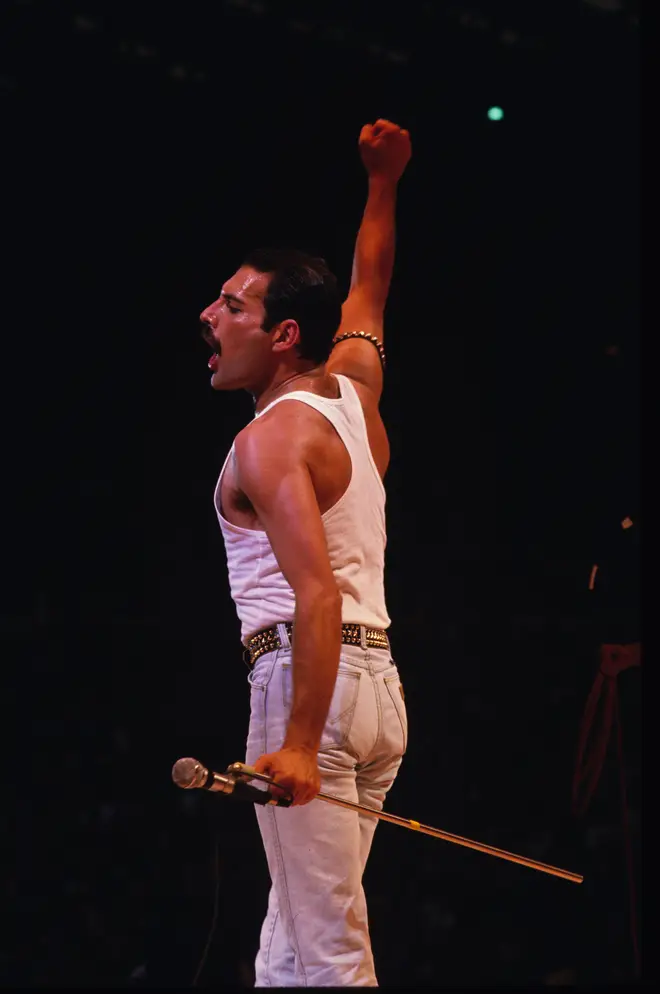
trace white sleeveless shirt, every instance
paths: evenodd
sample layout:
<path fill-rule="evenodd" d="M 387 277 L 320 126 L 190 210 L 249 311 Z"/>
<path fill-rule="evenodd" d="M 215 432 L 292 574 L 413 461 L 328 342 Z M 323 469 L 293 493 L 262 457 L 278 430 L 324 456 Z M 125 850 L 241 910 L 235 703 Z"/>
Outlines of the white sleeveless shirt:
<path fill-rule="evenodd" d="M 342 621 L 385 630 L 391 623 L 386 608 L 384 590 L 384 561 L 386 542 L 385 511 L 385 491 L 369 446 L 364 415 L 359 397 L 350 379 L 342 375 L 336 375 L 340 391 L 339 399 L 325 398 L 306 391 L 293 391 L 271 402 L 256 417 L 262 416 L 276 404 L 292 400 L 305 403 L 317 410 L 331 422 L 345 446 L 351 459 L 352 473 L 348 488 L 336 504 L 322 515 L 331 566 L 342 598 Z M 228 461 L 234 448 L 233 443 L 216 484 L 214 503 L 226 549 L 230 589 L 241 624 L 241 640 L 261 629 L 294 619 L 295 595 L 282 573 L 265 531 L 234 526 L 223 517 L 221 505 L 221 482 Z"/>

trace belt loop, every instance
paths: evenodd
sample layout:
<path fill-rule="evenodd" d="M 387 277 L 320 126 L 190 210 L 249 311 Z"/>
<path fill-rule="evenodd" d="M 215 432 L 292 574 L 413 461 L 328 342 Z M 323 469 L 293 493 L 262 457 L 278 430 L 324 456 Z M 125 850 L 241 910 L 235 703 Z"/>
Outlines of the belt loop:
<path fill-rule="evenodd" d="M 290 642 L 286 624 L 284 623 L 278 623 L 276 626 L 279 635 L 280 641 L 282 648 L 287 649 L 291 648 L 291 642 Z"/>
<path fill-rule="evenodd" d="M 368 647 L 367 644 L 366 628 L 364 625 L 360 625 L 360 645 L 362 649 L 366 651 Z"/>

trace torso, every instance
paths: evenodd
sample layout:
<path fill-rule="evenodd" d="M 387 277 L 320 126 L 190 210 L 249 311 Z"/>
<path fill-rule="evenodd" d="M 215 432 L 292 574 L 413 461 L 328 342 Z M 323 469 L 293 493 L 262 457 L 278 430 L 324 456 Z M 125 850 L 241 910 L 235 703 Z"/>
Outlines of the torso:
<path fill-rule="evenodd" d="M 308 405 L 301 404 L 313 430 L 313 443 L 310 448 L 309 465 L 321 515 L 333 507 L 348 488 L 351 476 L 351 460 L 344 444 L 327 418 Z M 236 486 L 236 471 L 233 452 L 223 474 L 220 493 L 222 516 L 234 526 L 255 530 L 262 528 L 248 497 Z M 389 463 L 390 451 L 386 430 L 379 412 L 377 401 L 366 387 L 355 380 L 351 380 L 361 402 L 365 418 L 370 449 L 381 479 L 383 480 Z M 293 384 L 290 391 L 282 391 L 281 397 L 294 390 L 301 390 L 331 399 L 338 399 L 340 395 L 337 380 L 331 373 L 302 377 Z M 267 416 L 276 418 L 280 405 L 276 405 Z"/>

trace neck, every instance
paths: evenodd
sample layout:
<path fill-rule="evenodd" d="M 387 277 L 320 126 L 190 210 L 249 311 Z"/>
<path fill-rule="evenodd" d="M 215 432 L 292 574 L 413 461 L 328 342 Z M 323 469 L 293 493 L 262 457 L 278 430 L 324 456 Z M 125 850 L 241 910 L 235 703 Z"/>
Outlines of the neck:
<path fill-rule="evenodd" d="M 324 368 L 322 364 L 315 366 L 311 366 L 304 370 L 292 371 L 287 371 L 275 376 L 272 382 L 262 391 L 258 394 L 253 394 L 255 402 L 255 413 L 259 413 L 277 396 L 283 392 L 287 392 L 284 388 L 293 382 L 296 382 L 304 377 L 315 378 L 323 374 Z"/>

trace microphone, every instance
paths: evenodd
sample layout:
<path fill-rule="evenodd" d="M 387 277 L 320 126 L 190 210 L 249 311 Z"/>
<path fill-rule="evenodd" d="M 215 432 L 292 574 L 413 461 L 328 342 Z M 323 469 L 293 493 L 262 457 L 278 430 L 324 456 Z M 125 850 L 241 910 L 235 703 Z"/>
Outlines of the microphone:
<path fill-rule="evenodd" d="M 172 778 L 175 784 L 183 789 L 203 789 L 215 792 L 231 795 L 240 800 L 251 801 L 256 804 L 264 805 L 269 804 L 285 807 L 291 806 L 292 798 L 286 797 L 276 797 L 267 790 L 261 790 L 239 779 L 209 770 L 194 758 L 187 757 L 177 760 L 172 769 Z"/>

